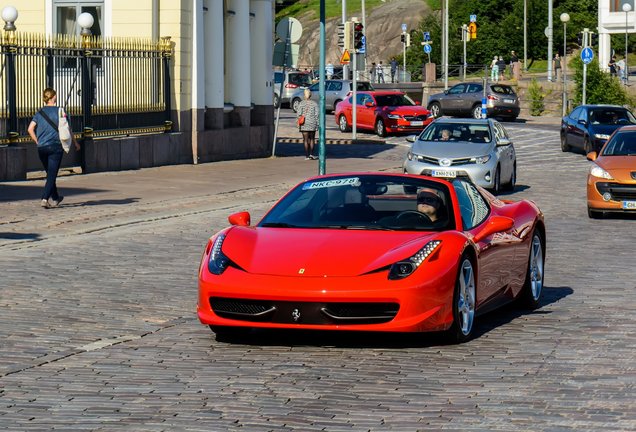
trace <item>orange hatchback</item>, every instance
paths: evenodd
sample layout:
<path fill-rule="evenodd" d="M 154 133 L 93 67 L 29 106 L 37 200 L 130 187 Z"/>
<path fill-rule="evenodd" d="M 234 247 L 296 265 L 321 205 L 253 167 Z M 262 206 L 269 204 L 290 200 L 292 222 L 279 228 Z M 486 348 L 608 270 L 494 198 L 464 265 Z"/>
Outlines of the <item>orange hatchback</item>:
<path fill-rule="evenodd" d="M 592 162 L 588 176 L 587 187 L 587 198 L 588 214 L 590 218 L 596 218 L 603 217 L 606 212 L 636 212 L 636 126 L 624 126 L 614 132 L 598 154 L 594 152 L 589 152 L 586 158 Z"/>

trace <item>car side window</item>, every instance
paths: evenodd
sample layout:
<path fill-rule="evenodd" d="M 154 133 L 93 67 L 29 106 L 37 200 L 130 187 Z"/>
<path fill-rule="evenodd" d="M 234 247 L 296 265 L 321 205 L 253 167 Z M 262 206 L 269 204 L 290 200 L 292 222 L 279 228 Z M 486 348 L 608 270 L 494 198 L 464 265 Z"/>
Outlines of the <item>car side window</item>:
<path fill-rule="evenodd" d="M 582 109 L 583 108 L 579 107 L 572 111 L 569 116 L 572 120 L 577 121 L 582 110 Z"/>
<path fill-rule="evenodd" d="M 483 88 L 484 87 L 480 84 L 469 84 L 467 92 L 469 93 L 473 93 L 482 92 Z"/>
<path fill-rule="evenodd" d="M 487 217 L 490 211 L 488 204 L 474 185 L 463 179 L 457 179 L 452 182 L 455 190 L 459 205 L 464 230 L 469 230 L 481 224 Z"/>
<path fill-rule="evenodd" d="M 342 88 L 342 82 L 337 81 L 334 81 L 330 82 L 329 90 L 332 91 L 340 91 Z"/>
<path fill-rule="evenodd" d="M 364 104 L 365 95 L 363 94 L 358 93 L 356 96 L 356 104 L 360 106 L 363 106 Z"/>
<path fill-rule="evenodd" d="M 496 137 L 499 139 L 499 138 L 510 139 L 504 127 L 498 122 L 493 122 Z"/>
<path fill-rule="evenodd" d="M 316 92 L 319 91 L 319 83 L 316 83 L 309 87 L 309 88 L 312 92 Z"/>
<path fill-rule="evenodd" d="M 370 95 L 366 94 L 365 93 L 363 100 L 363 104 L 371 103 L 375 103 L 374 102 L 373 98 Z"/>
<path fill-rule="evenodd" d="M 586 110 L 584 109 L 582 109 L 578 119 L 587 122 L 588 118 L 588 114 Z"/>
<path fill-rule="evenodd" d="M 465 91 L 466 87 L 467 86 L 463 84 L 459 84 L 453 87 L 449 90 L 449 94 L 463 94 Z"/>

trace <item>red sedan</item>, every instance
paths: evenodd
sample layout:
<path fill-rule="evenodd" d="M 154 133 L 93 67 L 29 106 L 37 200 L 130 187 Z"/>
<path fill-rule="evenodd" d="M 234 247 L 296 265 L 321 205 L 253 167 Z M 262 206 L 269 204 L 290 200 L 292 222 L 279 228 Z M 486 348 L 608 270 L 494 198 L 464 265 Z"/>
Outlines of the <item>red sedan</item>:
<path fill-rule="evenodd" d="M 229 216 L 230 226 L 213 235 L 205 248 L 199 270 L 198 318 L 221 337 L 231 337 L 252 328 L 402 332 L 446 331 L 451 341 L 462 342 L 472 337 L 478 315 L 517 299 L 528 308 L 538 308 L 543 286 L 546 231 L 542 212 L 530 201 L 507 202 L 498 199 L 466 178 L 442 179 L 417 175 L 390 173 L 348 173 L 310 178 L 291 190 L 253 227 L 247 211 Z"/>
<path fill-rule="evenodd" d="M 377 135 L 383 137 L 390 133 L 408 132 L 419 133 L 434 119 L 429 110 L 422 106 L 418 105 L 404 93 L 395 91 L 365 91 L 356 93 L 356 128 L 374 130 Z M 335 120 L 341 132 L 348 132 L 352 125 L 353 112 L 352 105 L 352 95 L 337 105 L 335 113 Z"/>

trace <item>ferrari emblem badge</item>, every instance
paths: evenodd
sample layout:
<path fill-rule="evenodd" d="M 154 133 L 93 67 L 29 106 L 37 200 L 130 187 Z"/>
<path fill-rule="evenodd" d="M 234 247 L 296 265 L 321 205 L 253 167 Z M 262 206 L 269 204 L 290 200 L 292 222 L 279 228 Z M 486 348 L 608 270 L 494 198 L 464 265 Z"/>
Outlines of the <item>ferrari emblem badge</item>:
<path fill-rule="evenodd" d="M 294 322 L 298 322 L 300 318 L 301 315 L 299 310 L 298 309 L 294 309 L 291 314 L 294 321 Z"/>
<path fill-rule="evenodd" d="M 300 274 L 304 274 L 305 269 L 304 268 L 300 268 L 302 269 L 299 269 L 298 273 Z"/>

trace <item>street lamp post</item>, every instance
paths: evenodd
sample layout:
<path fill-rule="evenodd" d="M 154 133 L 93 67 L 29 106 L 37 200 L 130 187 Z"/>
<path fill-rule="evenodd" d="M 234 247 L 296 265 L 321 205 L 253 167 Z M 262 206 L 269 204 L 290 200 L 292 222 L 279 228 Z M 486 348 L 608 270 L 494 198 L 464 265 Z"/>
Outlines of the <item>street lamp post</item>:
<path fill-rule="evenodd" d="M 563 63 L 563 97 L 562 114 L 564 117 L 567 113 L 567 44 L 566 40 L 567 28 L 567 23 L 570 19 L 569 13 L 563 13 L 560 15 L 560 19 L 563 23 L 564 28 L 563 43 Z"/>
<path fill-rule="evenodd" d="M 625 47 L 624 68 L 623 75 L 625 84 L 626 86 L 629 76 L 629 71 L 627 55 L 628 55 L 628 14 L 632 8 L 630 3 L 624 3 L 622 8 L 625 13 L 626 20 L 625 37 Z"/>

